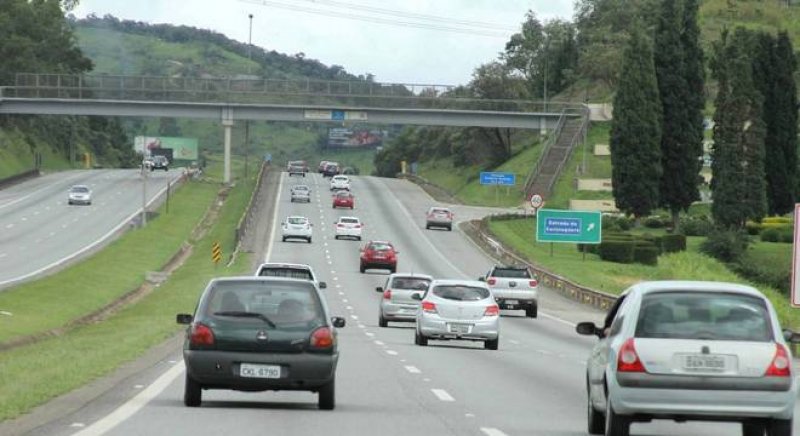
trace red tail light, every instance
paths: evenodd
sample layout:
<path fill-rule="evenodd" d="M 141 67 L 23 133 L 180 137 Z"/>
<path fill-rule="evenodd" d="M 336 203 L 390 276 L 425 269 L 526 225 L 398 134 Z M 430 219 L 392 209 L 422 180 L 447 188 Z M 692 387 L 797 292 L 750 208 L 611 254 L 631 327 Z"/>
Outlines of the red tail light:
<path fill-rule="evenodd" d="M 534 279 L 529 281 L 529 286 L 532 287 L 537 287 L 538 285 L 538 281 Z"/>
<path fill-rule="evenodd" d="M 499 316 L 499 306 L 497 305 L 490 305 L 489 307 L 488 305 L 484 313 L 484 316 Z"/>
<path fill-rule="evenodd" d="M 421 306 L 423 312 L 432 313 L 438 313 L 435 304 L 431 302 L 427 301 L 422 301 Z"/>
<path fill-rule="evenodd" d="M 356 228 L 360 228 L 363 226 L 360 224 L 355 224 L 354 227 Z"/>
<path fill-rule="evenodd" d="M 339 224 L 338 222 L 337 227 L 344 227 L 344 225 L 340 223 Z"/>
<path fill-rule="evenodd" d="M 634 339 L 631 338 L 625 341 L 619 351 L 617 365 L 617 371 L 620 372 L 647 372 L 646 371 L 635 349 Z"/>
<path fill-rule="evenodd" d="M 320 327 L 312 332 L 310 339 L 310 347 L 318 349 L 326 349 L 332 347 L 334 344 L 334 337 L 332 332 L 329 327 Z"/>
<path fill-rule="evenodd" d="M 496 283 L 496 279 L 492 278 L 489 278 L 487 281 L 488 285 L 495 285 Z"/>
<path fill-rule="evenodd" d="M 452 220 L 454 216 L 454 214 L 452 213 L 448 213 L 448 218 Z"/>
<path fill-rule="evenodd" d="M 196 345 L 209 346 L 214 345 L 215 341 L 214 334 L 211 328 L 203 324 L 199 323 L 196 323 L 192 325 L 190 333 L 190 345 Z"/>
<path fill-rule="evenodd" d="M 788 353 L 785 347 L 780 344 L 776 344 L 776 350 L 775 355 L 764 376 L 791 377 L 791 361 Z"/>
<path fill-rule="evenodd" d="M 383 299 L 388 300 L 392 299 L 391 298 L 391 290 L 389 289 L 385 289 L 383 293 Z"/>

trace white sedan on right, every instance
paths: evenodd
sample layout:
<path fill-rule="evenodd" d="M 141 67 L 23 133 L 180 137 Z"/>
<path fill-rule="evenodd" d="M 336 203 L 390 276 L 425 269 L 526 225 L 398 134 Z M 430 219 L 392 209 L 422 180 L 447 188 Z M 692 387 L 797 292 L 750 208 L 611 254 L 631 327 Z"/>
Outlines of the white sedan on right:
<path fill-rule="evenodd" d="M 362 229 L 363 225 L 358 217 L 340 217 L 335 225 L 335 239 L 346 238 L 353 238 L 360 241 L 362 237 Z"/>

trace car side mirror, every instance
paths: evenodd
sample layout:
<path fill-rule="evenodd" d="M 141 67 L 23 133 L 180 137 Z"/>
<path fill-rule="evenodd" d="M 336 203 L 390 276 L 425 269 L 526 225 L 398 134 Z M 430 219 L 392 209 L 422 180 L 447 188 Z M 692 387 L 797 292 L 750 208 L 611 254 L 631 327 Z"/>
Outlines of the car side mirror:
<path fill-rule="evenodd" d="M 381 286 L 375 288 L 376 292 L 382 293 L 383 291 L 383 287 L 379 287 Z"/>
<path fill-rule="evenodd" d="M 346 323 L 346 322 L 345 318 L 339 317 L 332 317 L 331 320 L 334 327 L 339 328 L 345 327 Z"/>
<path fill-rule="evenodd" d="M 325 282 L 319 282 L 319 288 L 322 289 L 326 289 L 327 287 L 327 283 Z"/>
<path fill-rule="evenodd" d="M 575 329 L 578 334 L 585 335 L 595 335 L 602 338 L 602 330 L 598 327 L 592 322 L 582 322 L 577 324 Z"/>
<path fill-rule="evenodd" d="M 193 316 L 190 314 L 177 314 L 176 319 L 177 324 L 182 324 L 187 325 L 192 323 L 193 321 Z"/>
<path fill-rule="evenodd" d="M 422 300 L 422 295 L 418 293 L 413 293 L 411 297 L 413 300 L 420 301 Z"/>
<path fill-rule="evenodd" d="M 785 329 L 781 332 L 783 333 L 783 337 L 785 341 L 790 343 L 799 342 L 797 336 L 797 335 L 794 331 L 787 329 Z"/>

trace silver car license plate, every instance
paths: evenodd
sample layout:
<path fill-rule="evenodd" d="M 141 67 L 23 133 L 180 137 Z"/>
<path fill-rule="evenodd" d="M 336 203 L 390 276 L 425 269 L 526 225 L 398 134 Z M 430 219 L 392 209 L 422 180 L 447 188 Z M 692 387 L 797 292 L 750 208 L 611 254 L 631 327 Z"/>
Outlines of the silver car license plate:
<path fill-rule="evenodd" d="M 721 372 L 725 371 L 725 360 L 724 356 L 716 355 L 711 355 L 700 354 L 696 355 L 688 355 L 684 356 L 683 365 L 684 370 L 696 372 Z"/>
<path fill-rule="evenodd" d="M 242 363 L 240 366 L 240 376 L 248 378 L 268 378 L 273 379 L 280 378 L 280 366 L 276 365 L 268 365 L 256 364 Z"/>
<path fill-rule="evenodd" d="M 518 300 L 505 300 L 505 304 L 512 305 L 516 305 L 518 304 Z"/>
<path fill-rule="evenodd" d="M 465 334 L 469 333 L 472 325 L 468 324 L 450 323 L 449 322 L 448 327 L 450 333 Z"/>

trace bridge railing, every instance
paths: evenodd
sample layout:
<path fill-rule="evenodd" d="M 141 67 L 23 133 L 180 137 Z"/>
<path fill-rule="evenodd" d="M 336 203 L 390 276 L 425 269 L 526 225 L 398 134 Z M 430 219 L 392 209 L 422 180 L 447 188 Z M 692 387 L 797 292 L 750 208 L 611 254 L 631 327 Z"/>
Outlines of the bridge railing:
<path fill-rule="evenodd" d="M 15 85 L 2 87 L 0 98 L 33 98 L 95 100 L 125 100 L 142 101 L 230 103 L 251 104 L 287 104 L 331 106 L 410 108 L 429 109 L 474 110 L 535 113 L 559 113 L 566 109 L 579 107 L 574 103 L 548 101 L 546 107 L 544 102 L 521 100 L 501 100 L 483 99 L 465 96 L 455 87 L 447 85 L 422 84 L 384 83 L 365 81 L 338 81 L 235 78 L 201 78 L 137 76 L 39 74 L 16 74 Z"/>

